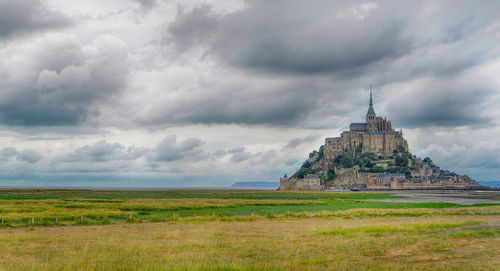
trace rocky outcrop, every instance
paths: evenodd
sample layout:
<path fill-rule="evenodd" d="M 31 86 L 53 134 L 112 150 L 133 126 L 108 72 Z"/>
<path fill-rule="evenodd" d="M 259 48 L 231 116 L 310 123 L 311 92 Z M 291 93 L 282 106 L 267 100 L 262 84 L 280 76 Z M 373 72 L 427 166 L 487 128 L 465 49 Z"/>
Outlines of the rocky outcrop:
<path fill-rule="evenodd" d="M 453 187 L 462 188 L 479 186 L 479 184 L 467 176 L 462 176 L 447 170 L 443 170 L 434 164 L 430 158 L 422 159 L 410 153 L 407 141 L 403 136 L 402 130 L 398 131 L 394 130 L 391 122 L 376 116 L 373 106 L 371 94 L 369 108 L 366 118 L 366 123 L 351 123 L 349 131 L 345 131 L 338 137 L 325 139 L 325 144 L 316 151 L 311 152 L 308 159 L 303 163 L 300 169 L 289 178 L 285 175 L 280 181 L 280 190 L 318 190 L 333 187 L 348 189 L 366 188 L 379 189 L 392 189 Z"/>

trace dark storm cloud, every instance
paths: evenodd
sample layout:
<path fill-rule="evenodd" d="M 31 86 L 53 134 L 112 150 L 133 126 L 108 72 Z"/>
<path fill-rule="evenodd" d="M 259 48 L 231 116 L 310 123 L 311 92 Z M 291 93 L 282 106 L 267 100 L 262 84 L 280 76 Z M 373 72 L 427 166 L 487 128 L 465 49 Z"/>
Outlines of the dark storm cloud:
<path fill-rule="evenodd" d="M 201 147 L 204 143 L 200 140 L 196 138 L 189 138 L 177 143 L 177 137 L 174 135 L 169 135 L 164 138 L 158 145 L 155 150 L 155 161 L 164 161 L 168 162 L 180 160 L 184 159 L 193 160 L 199 160 L 204 158 L 204 152 Z"/>
<path fill-rule="evenodd" d="M 284 86 L 257 85 L 251 84 L 246 85 L 241 83 L 220 85 L 216 82 L 206 82 L 198 89 L 187 91 L 171 100 L 165 101 L 158 101 L 150 115 L 140 121 L 146 124 L 156 124 L 167 123 L 171 124 L 186 123 L 218 123 L 268 124 L 277 125 L 294 124 L 306 117 L 315 108 L 317 93 L 316 86 L 303 84 L 295 85 L 288 83 Z"/>
<path fill-rule="evenodd" d="M 134 0 L 140 4 L 140 8 L 141 12 L 146 13 L 150 12 L 150 11 L 156 7 L 157 7 L 157 1 L 155 0 Z"/>
<path fill-rule="evenodd" d="M 489 44 L 481 43 L 474 47 L 470 40 L 464 47 L 459 43 L 471 37 L 480 38 L 476 34 L 498 17 L 499 3 L 492 1 L 482 5 L 471 3 L 441 3 L 434 1 L 395 2 L 391 1 L 364 2 L 360 1 L 319 1 L 315 4 L 303 1 L 247 1 L 244 9 L 228 14 L 217 14 L 211 6 L 203 5 L 186 12 L 180 7 L 176 20 L 168 25 L 166 42 L 174 46 L 176 52 L 185 52 L 194 47 L 203 47 L 206 53 L 232 65 L 259 71 L 298 74 L 306 74 L 328 72 L 338 76 L 356 77 L 363 73 L 370 73 L 381 66 L 371 66 L 377 63 L 386 66 L 397 59 L 422 49 L 418 58 L 412 60 L 424 59 L 427 63 L 418 63 L 423 72 L 436 69 L 441 72 L 460 70 L 465 66 L 469 67 L 474 59 L 484 60 Z M 439 63 L 439 59 L 427 59 L 428 56 L 435 57 L 434 53 L 439 53 L 439 48 L 433 51 L 426 51 L 431 45 L 457 43 L 456 49 L 460 49 L 463 55 L 455 55 L 456 61 L 449 57 L 450 52 L 444 52 L 447 63 Z"/>
<path fill-rule="evenodd" d="M 60 28 L 67 26 L 71 24 L 71 20 L 61 13 L 50 9 L 40 1 L 34 0 L 24 0 L 20 1 L 16 0 L 0 0 L 0 40 L 40 31 L 51 29 Z"/>
<path fill-rule="evenodd" d="M 36 40 L 32 43 L 25 43 L 6 47 L 2 53 L 4 62 L 0 64 L 0 70 L 3 74 L 3 78 L 0 82 L 0 88 L 2 92 L 2 98 L 0 102 L 0 122 L 7 125 L 38 126 L 68 125 L 75 126 L 85 121 L 91 116 L 99 113 L 95 106 L 106 101 L 113 95 L 124 89 L 128 78 L 127 48 L 125 44 L 112 36 L 102 36 L 96 39 L 92 45 L 88 46 L 81 45 L 74 37 L 63 35 L 51 35 Z"/>
<path fill-rule="evenodd" d="M 266 151 L 254 152 L 247 151 L 246 147 L 237 147 L 226 150 L 226 154 L 230 156 L 230 162 L 237 164 L 243 163 L 247 163 L 252 166 L 263 165 L 269 164 L 274 161 L 282 159 L 281 158 L 278 153 L 275 149 L 271 149 Z"/>
<path fill-rule="evenodd" d="M 57 157 L 54 161 L 65 163 L 75 163 L 85 168 L 85 163 L 90 163 L 103 164 L 103 162 L 111 163 L 119 161 L 127 161 L 131 162 L 141 158 L 145 158 L 150 162 L 171 162 L 180 160 L 189 161 L 199 161 L 208 158 L 208 154 L 202 149 L 203 142 L 196 138 L 188 138 L 182 141 L 177 141 L 176 135 L 168 135 L 153 149 L 147 148 L 140 148 L 133 146 L 128 146 L 118 143 L 110 143 L 104 140 L 99 141 L 93 144 L 80 147 L 67 154 Z M 3 152 L 8 152 L 5 150 L 0 150 L 0 158 Z M 115 165 L 117 164 L 110 164 L 110 166 Z"/>
<path fill-rule="evenodd" d="M 72 152 L 58 158 L 57 161 L 68 163 L 95 162 L 102 162 L 120 160 L 134 160 L 146 154 L 147 150 L 143 148 L 137 148 L 133 146 L 126 147 L 119 143 L 109 143 L 104 140 L 102 140 L 90 145 L 86 145 L 82 147 L 76 149 Z"/>
<path fill-rule="evenodd" d="M 17 156 L 17 160 L 33 164 L 34 163 L 35 163 L 42 159 L 42 156 L 37 152 L 33 150 L 24 150 Z"/>
<path fill-rule="evenodd" d="M 193 54 L 202 49 L 202 62 L 207 55 L 229 70 L 244 71 L 263 78 L 294 78 L 293 84 L 273 88 L 263 83 L 258 87 L 267 90 L 264 96 L 260 91 L 245 92 L 246 88 L 211 88 L 204 85 L 206 102 L 196 102 L 197 98 L 190 94 L 170 102 L 158 120 L 148 119 L 154 123 L 228 123 L 297 125 L 311 127 L 326 127 L 320 122 L 327 116 L 352 116 L 354 110 L 361 110 L 355 99 L 362 99 L 360 90 L 372 83 L 383 89 L 394 84 L 434 77 L 439 81 L 454 81 L 463 76 L 472 68 L 499 57 L 500 53 L 496 45 L 499 33 L 498 21 L 500 6 L 499 1 L 485 1 L 480 4 L 464 2 L 415 1 L 410 3 L 393 1 L 364 2 L 358 1 L 319 1 L 315 4 L 303 1 L 246 1 L 243 8 L 232 13 L 219 13 L 209 5 L 202 5 L 188 11 L 179 8 L 176 19 L 168 25 L 165 40 L 173 56 Z M 426 92 L 425 97 L 418 98 L 418 92 L 414 93 L 416 103 L 408 104 L 404 97 L 388 106 L 388 117 L 397 120 L 397 125 L 465 125 L 487 121 L 477 109 L 488 95 L 491 86 L 464 88 L 448 87 Z M 457 107 L 448 106 L 453 99 Z"/>
<path fill-rule="evenodd" d="M 317 138 L 317 136 L 308 136 L 306 137 L 300 138 L 296 138 L 289 141 L 284 147 L 284 149 L 294 149 L 298 146 L 304 143 L 309 143 L 315 141 Z"/>
<path fill-rule="evenodd" d="M 390 99 L 387 108 L 387 112 L 394 122 L 400 126 L 409 127 L 442 126 L 460 126 L 467 125 L 478 126 L 485 125 L 491 122 L 491 118 L 485 114 L 484 104 L 490 96 L 494 94 L 493 90 L 483 87 L 481 83 L 472 83 L 461 85 L 462 81 L 458 80 L 452 82 L 435 80 L 428 80 L 428 81 L 416 84 L 407 90 L 400 90 L 404 95 L 396 99 Z"/>
<path fill-rule="evenodd" d="M 96 5 L 95 1 L 74 1 L 70 6 L 59 0 L 53 2 L 62 12 L 50 10 L 49 0 L 0 1 L 0 124 L 5 143 L 14 145 L 0 149 L 0 176 L 14 176 L 21 180 L 45 175 L 43 185 L 57 184 L 52 178 L 71 180 L 70 185 L 86 185 L 84 179 L 102 176 L 138 176 L 133 186 L 164 185 L 172 178 L 204 185 L 222 184 L 220 175 L 228 180 L 276 178 L 300 165 L 304 158 L 303 148 L 315 141 L 304 128 L 338 130 L 363 119 L 367 108 L 370 82 L 375 86 L 375 109 L 378 114 L 392 120 L 394 127 L 419 127 L 410 131 L 410 145 L 419 155 L 430 156 L 438 163 L 451 169 L 482 168 L 499 173 L 497 117 L 498 89 L 500 18 L 500 1 L 351 1 L 247 0 L 240 5 L 223 1 L 181 1 L 177 14 L 170 18 L 177 3 L 154 0 L 111 1 L 105 5 Z M 149 144 L 162 132 L 175 133 L 177 129 L 203 139 L 167 136 L 156 145 Z M 132 140 L 145 147 L 128 146 L 124 143 Z M 128 186 L 131 182 L 119 182 L 117 177 L 115 185 Z M 325 130 L 312 133 L 336 136 Z M 114 142 L 98 141 L 104 137 L 113 138 Z M 62 13 L 72 14 L 74 21 L 69 20 Z"/>
<path fill-rule="evenodd" d="M 357 6 L 355 2 L 350 3 L 340 2 L 322 2 L 318 5 L 303 1 L 248 1 L 244 10 L 225 15 L 217 15 L 210 6 L 204 5 L 187 12 L 179 11 L 177 18 L 168 28 L 168 42 L 172 43 L 178 51 L 184 51 L 196 45 L 206 46 L 207 52 L 233 65 L 266 72 L 305 74 L 356 69 L 387 58 L 392 59 L 410 51 L 410 40 L 401 34 L 407 22 L 404 18 L 406 11 L 392 12 L 396 9 L 388 5 L 380 7 L 374 3 L 363 3 Z"/>
<path fill-rule="evenodd" d="M 239 147 L 237 148 L 233 148 L 228 150 L 227 153 L 231 155 L 230 161 L 235 163 L 239 163 L 248 160 L 254 156 L 255 155 L 251 153 L 246 151 L 244 147 Z"/>
<path fill-rule="evenodd" d="M 8 160 L 13 157 L 14 157 L 20 153 L 14 148 L 10 147 L 5 147 L 0 150 L 0 160 L 5 161 L 3 160 Z"/>
<path fill-rule="evenodd" d="M 408 127 L 439 126 L 452 126 L 475 125 L 481 125 L 491 121 L 486 116 L 477 115 L 480 113 L 476 106 L 478 102 L 483 100 L 483 96 L 469 95 L 458 96 L 461 94 L 453 93 L 453 97 L 439 100 L 434 97 L 425 100 L 413 101 L 411 105 L 404 103 L 393 107 L 397 108 L 394 113 L 391 113 L 392 119 L 401 126 Z M 483 94 L 478 91 L 479 95 Z M 408 107 L 403 107 L 405 105 Z"/>

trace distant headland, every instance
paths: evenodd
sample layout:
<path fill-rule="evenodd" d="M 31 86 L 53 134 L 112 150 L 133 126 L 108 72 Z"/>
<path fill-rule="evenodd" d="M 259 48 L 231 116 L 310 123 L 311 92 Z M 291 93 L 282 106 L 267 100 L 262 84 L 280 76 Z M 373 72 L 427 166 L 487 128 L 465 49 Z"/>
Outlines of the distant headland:
<path fill-rule="evenodd" d="M 236 182 L 230 187 L 237 188 L 277 188 L 280 186 L 280 182 L 276 182 L 256 181 L 249 181 L 247 182 Z"/>

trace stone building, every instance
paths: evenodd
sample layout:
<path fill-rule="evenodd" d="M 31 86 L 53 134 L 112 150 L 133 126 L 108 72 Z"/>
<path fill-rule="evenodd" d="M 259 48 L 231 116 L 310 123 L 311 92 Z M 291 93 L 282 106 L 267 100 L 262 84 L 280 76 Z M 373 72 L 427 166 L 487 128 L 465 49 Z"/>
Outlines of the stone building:
<path fill-rule="evenodd" d="M 430 158 L 422 159 L 408 152 L 408 144 L 403 135 L 402 130 L 398 131 L 392 128 L 392 123 L 385 118 L 377 117 L 373 105 L 373 98 L 371 88 L 369 106 L 364 123 L 351 123 L 348 131 L 341 132 L 340 137 L 326 138 L 325 143 L 319 150 L 311 152 L 308 159 L 304 162 L 299 170 L 289 178 L 286 176 L 280 179 L 280 190 L 303 190 L 316 191 L 333 187 L 337 188 L 357 190 L 366 189 L 417 189 L 456 188 L 470 188 L 480 185 L 466 175 L 461 176 L 453 172 L 443 170 L 432 162 Z"/>
<path fill-rule="evenodd" d="M 280 190 L 301 190 L 314 191 L 318 191 L 322 190 L 322 187 L 320 181 L 320 177 L 316 174 L 308 174 L 302 179 L 292 178 L 288 178 L 286 175 L 282 178 L 280 178 Z"/>
<path fill-rule="evenodd" d="M 374 153 L 378 156 L 391 154 L 401 146 L 406 151 L 408 151 L 408 143 L 403 137 L 402 130 L 396 132 L 392 127 L 392 123 L 385 118 L 377 117 L 373 105 L 372 91 L 370 89 L 370 94 L 369 107 L 366 116 L 366 122 L 362 123 L 351 123 L 349 131 L 342 132 L 340 137 L 330 138 L 325 139 L 324 151 L 325 161 L 333 161 L 339 155 L 349 153 L 352 157 L 357 152 L 365 153 L 369 152 Z M 324 171 L 332 168 L 332 162 L 324 164 Z"/>

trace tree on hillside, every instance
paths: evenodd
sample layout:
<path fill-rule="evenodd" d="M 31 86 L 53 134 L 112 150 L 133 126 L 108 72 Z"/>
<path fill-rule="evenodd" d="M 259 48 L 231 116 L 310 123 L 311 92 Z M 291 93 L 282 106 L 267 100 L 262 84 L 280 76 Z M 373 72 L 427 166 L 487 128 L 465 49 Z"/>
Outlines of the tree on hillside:
<path fill-rule="evenodd" d="M 316 162 L 320 161 L 323 157 L 324 153 L 324 145 L 320 145 L 322 146 L 319 148 L 318 156 L 316 160 Z"/>
<path fill-rule="evenodd" d="M 429 165 L 433 165 L 434 164 L 431 158 L 429 157 L 425 157 L 423 160 L 424 163 L 428 163 Z"/>
<path fill-rule="evenodd" d="M 376 167 L 371 168 L 370 167 L 369 172 L 379 173 L 383 173 L 387 171 L 386 170 L 385 168 L 380 166 L 376 166 Z"/>
<path fill-rule="evenodd" d="M 312 164 L 308 161 L 310 160 L 305 160 L 301 167 L 304 168 L 309 168 L 311 165 Z"/>
<path fill-rule="evenodd" d="M 365 164 L 366 167 L 369 168 L 373 167 L 374 165 L 375 164 L 371 162 L 373 161 L 368 160 Z"/>
<path fill-rule="evenodd" d="M 351 158 L 345 155 L 339 155 L 334 159 L 335 164 L 339 165 L 345 168 L 349 168 L 353 166 L 353 162 Z"/>
<path fill-rule="evenodd" d="M 407 167 L 409 163 L 407 157 L 403 155 L 399 156 L 398 156 L 395 158 L 395 162 L 396 166 L 403 167 Z"/>

